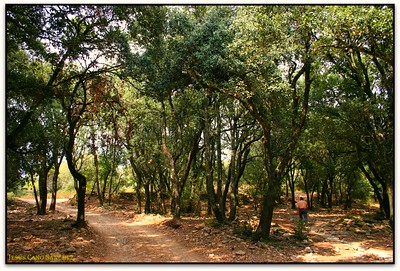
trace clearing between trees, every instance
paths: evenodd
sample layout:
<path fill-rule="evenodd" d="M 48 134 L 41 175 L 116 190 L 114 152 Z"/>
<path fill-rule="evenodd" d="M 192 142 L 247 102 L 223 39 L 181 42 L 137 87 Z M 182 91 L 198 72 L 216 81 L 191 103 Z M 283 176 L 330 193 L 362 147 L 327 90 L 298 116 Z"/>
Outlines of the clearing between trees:
<path fill-rule="evenodd" d="M 276 207 L 270 239 L 262 242 L 251 240 L 248 229 L 253 225 L 244 223 L 253 214 L 244 206 L 240 211 L 241 217 L 246 217 L 246 220 L 239 219 L 230 225 L 218 226 L 214 225 L 211 219 L 202 217 L 185 217 L 178 223 L 171 223 L 171 217 L 151 214 L 137 214 L 131 205 L 116 205 L 109 207 L 100 207 L 88 203 L 86 214 L 88 227 L 79 230 L 73 227 L 77 207 L 70 205 L 68 201 L 57 203 L 57 211 L 44 216 L 35 215 L 36 210 L 31 200 L 13 200 L 7 204 L 7 263 L 46 262 L 139 263 L 197 263 L 297 263 L 306 262 L 329 263 L 393 263 L 393 234 L 387 221 L 376 216 L 377 209 L 360 207 L 347 212 L 337 209 L 329 212 L 323 209 L 310 213 L 310 220 L 301 235 L 295 231 L 298 227 L 296 211 L 282 205 Z"/>

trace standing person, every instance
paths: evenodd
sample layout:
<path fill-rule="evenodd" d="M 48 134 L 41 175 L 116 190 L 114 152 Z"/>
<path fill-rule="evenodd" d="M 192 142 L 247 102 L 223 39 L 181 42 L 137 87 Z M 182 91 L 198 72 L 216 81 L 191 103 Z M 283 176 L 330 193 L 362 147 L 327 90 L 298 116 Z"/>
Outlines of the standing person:
<path fill-rule="evenodd" d="M 305 201 L 303 197 L 300 197 L 300 201 L 297 204 L 297 208 L 300 219 L 303 220 L 307 221 L 308 217 L 308 205 L 306 201 Z"/>

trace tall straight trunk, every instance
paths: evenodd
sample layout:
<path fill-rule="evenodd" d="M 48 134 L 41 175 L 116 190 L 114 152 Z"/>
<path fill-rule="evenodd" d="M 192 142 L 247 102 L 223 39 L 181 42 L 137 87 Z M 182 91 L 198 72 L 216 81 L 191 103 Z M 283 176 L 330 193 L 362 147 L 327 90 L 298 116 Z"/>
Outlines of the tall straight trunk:
<path fill-rule="evenodd" d="M 222 126 L 221 113 L 219 109 L 219 103 L 216 104 L 217 116 L 217 133 L 216 138 L 217 158 L 216 156 L 217 162 L 217 196 L 221 210 L 222 213 L 225 214 L 226 208 L 226 201 L 224 201 L 222 187 L 223 189 L 223 182 L 222 178 L 223 172 L 222 157 L 222 151 L 221 136 Z"/>
<path fill-rule="evenodd" d="M 287 199 L 289 196 L 289 187 L 290 183 L 289 185 L 289 179 L 286 179 L 285 184 L 285 195 Z"/>
<path fill-rule="evenodd" d="M 58 183 L 59 169 L 63 160 L 64 156 L 64 155 L 63 151 L 58 161 L 58 151 L 56 151 L 54 157 L 54 162 L 55 171 L 53 176 L 52 185 L 52 197 L 50 206 L 49 210 L 54 211 L 55 211 L 56 207 L 57 192 L 58 188 Z"/>
<path fill-rule="evenodd" d="M 171 204 L 173 216 L 174 219 L 180 219 L 181 205 L 179 194 L 179 181 L 176 170 L 175 161 L 167 145 L 167 126 L 166 111 L 164 101 L 161 101 L 162 107 L 162 125 L 161 129 L 162 129 L 161 133 L 162 137 L 162 151 L 166 158 L 168 159 L 171 179 L 172 183 L 172 200 Z"/>
<path fill-rule="evenodd" d="M 104 178 L 104 179 L 101 191 L 101 196 L 104 204 L 105 200 L 106 202 L 106 198 L 107 182 L 108 178 L 111 172 L 111 171 L 112 170 L 108 169 Z"/>
<path fill-rule="evenodd" d="M 97 191 L 97 195 L 99 202 L 100 206 L 103 206 L 103 199 L 101 191 L 99 176 L 99 164 L 97 152 L 97 148 L 95 142 L 95 136 L 93 132 L 92 137 L 92 153 L 94 161 L 95 171 L 95 184 Z"/>
<path fill-rule="evenodd" d="M 141 189 L 143 182 L 143 177 L 141 172 L 135 164 L 133 155 L 131 154 L 129 158 L 133 171 L 134 175 L 136 175 L 137 179 L 136 191 L 136 195 L 138 204 L 139 212 L 140 214 L 142 211 L 142 204 Z"/>
<path fill-rule="evenodd" d="M 85 206 L 86 186 L 86 177 L 82 175 L 81 175 L 79 179 L 78 180 L 78 201 L 77 205 L 78 205 L 77 219 L 76 224 L 78 228 L 80 227 L 84 227 L 86 226 L 85 217 Z"/>
<path fill-rule="evenodd" d="M 141 193 L 142 179 L 140 178 L 138 178 L 138 180 L 136 188 L 136 195 L 138 204 L 139 212 L 140 214 L 142 211 L 142 200 Z"/>
<path fill-rule="evenodd" d="M 238 147 L 237 138 L 238 131 L 237 126 L 237 118 L 234 118 L 232 127 L 231 132 L 231 150 L 230 169 L 230 173 L 229 175 L 231 187 L 230 196 L 230 209 L 229 220 L 233 221 L 235 219 L 236 215 L 236 209 L 238 200 L 237 197 L 237 193 L 238 189 L 236 180 L 237 170 L 237 151 Z"/>
<path fill-rule="evenodd" d="M 53 176 L 52 183 L 51 200 L 50 206 L 49 209 L 51 211 L 55 211 L 56 207 L 57 192 L 58 188 L 58 177 L 59 171 L 56 166 L 55 172 Z"/>
<path fill-rule="evenodd" d="M 45 150 L 43 154 L 42 152 L 42 158 L 39 173 L 39 189 L 40 203 L 38 215 L 42 215 L 46 214 L 47 201 L 47 197 L 48 191 L 47 186 L 48 174 L 53 164 L 52 160 L 48 166 L 46 156 Z"/>
<path fill-rule="evenodd" d="M 47 198 L 47 175 L 48 171 L 45 169 L 41 169 L 41 171 L 39 174 L 39 191 L 40 203 L 39 208 L 38 215 L 44 215 L 46 214 Z M 45 165 L 42 167 L 46 167 Z"/>
<path fill-rule="evenodd" d="M 222 213 L 219 207 L 214 187 L 213 177 L 212 170 L 212 159 L 211 146 L 210 123 L 211 121 L 209 115 L 210 98 L 208 96 L 205 105 L 204 112 L 205 116 L 204 133 L 204 145 L 205 149 L 204 152 L 205 158 L 204 160 L 205 164 L 206 186 L 208 197 L 208 201 L 209 205 L 215 216 L 218 222 L 223 223 L 225 220 L 225 214 Z"/>
<path fill-rule="evenodd" d="M 331 209 L 333 208 L 333 191 L 334 193 L 333 188 L 334 190 L 333 186 L 334 176 L 333 174 L 329 174 L 328 191 L 327 190 L 328 194 L 327 192 L 328 199 L 327 197 L 328 203 L 328 208 Z"/>
<path fill-rule="evenodd" d="M 327 193 L 328 181 L 326 178 L 323 182 L 323 183 L 321 191 L 321 205 L 324 207 L 328 206 L 327 205 Z"/>
<path fill-rule="evenodd" d="M 147 180 L 144 182 L 145 196 L 145 213 L 147 214 L 151 213 L 151 197 L 150 188 L 150 184 L 149 180 Z"/>
<path fill-rule="evenodd" d="M 295 173 L 295 162 L 292 162 L 290 166 L 289 173 L 287 181 L 287 186 L 286 184 L 287 190 L 287 197 L 288 195 L 288 191 L 290 187 L 291 199 L 291 207 L 292 209 L 296 209 L 295 194 L 295 178 L 296 180 Z"/>
<path fill-rule="evenodd" d="M 234 220 L 236 215 L 237 199 L 237 192 L 238 190 L 236 180 L 236 149 L 234 149 L 233 151 L 232 149 L 231 162 L 231 175 L 230 173 L 231 180 L 230 185 L 231 183 L 231 188 L 229 196 L 230 204 L 230 209 L 229 220 Z"/>
<path fill-rule="evenodd" d="M 113 169 L 112 169 L 111 171 L 109 184 L 108 199 L 108 206 L 112 205 L 111 204 L 112 190 L 113 181 L 114 171 Z"/>
<path fill-rule="evenodd" d="M 236 168 L 236 151 L 237 150 L 233 151 L 233 156 L 234 154 L 235 158 L 233 158 L 233 162 L 231 159 L 232 171 L 232 176 L 231 174 L 232 179 L 231 183 L 230 200 L 230 207 L 229 220 L 232 221 L 236 218 L 236 212 L 238 201 L 238 182 Z"/>
<path fill-rule="evenodd" d="M 202 125 L 193 139 L 193 142 L 187 159 L 186 164 L 181 175 L 180 179 L 178 180 L 180 184 L 179 191 L 179 198 L 181 198 L 191 169 L 193 161 L 194 161 L 197 153 L 199 149 L 199 142 L 201 138 L 202 131 L 204 128 L 204 123 L 202 123 Z"/>
<path fill-rule="evenodd" d="M 111 156 L 112 154 L 111 163 L 111 173 L 109 185 L 108 202 L 109 207 L 111 204 L 112 197 L 113 191 L 112 187 L 114 182 L 114 178 L 116 174 L 116 166 L 117 168 L 116 161 L 116 139 L 118 136 L 115 127 L 114 132 L 114 140 L 113 138 L 110 148 L 111 146 Z M 115 120 L 114 123 L 116 122 Z"/>
<path fill-rule="evenodd" d="M 386 190 L 386 194 L 388 198 L 388 214 L 387 218 L 389 219 L 389 223 L 392 229 L 394 228 L 394 194 L 393 187 L 391 184 L 387 186 Z"/>

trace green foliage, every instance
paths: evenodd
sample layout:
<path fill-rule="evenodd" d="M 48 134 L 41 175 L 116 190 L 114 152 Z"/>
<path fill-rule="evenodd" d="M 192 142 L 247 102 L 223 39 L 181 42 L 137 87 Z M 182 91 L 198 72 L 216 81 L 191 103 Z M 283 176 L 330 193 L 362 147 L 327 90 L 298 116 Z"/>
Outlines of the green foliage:
<path fill-rule="evenodd" d="M 9 202 L 10 200 L 10 202 L 15 200 L 16 195 L 12 192 L 7 192 L 7 202 Z"/>
<path fill-rule="evenodd" d="M 257 236 L 254 232 L 252 228 L 249 224 L 246 223 L 242 225 L 236 225 L 234 228 L 234 233 L 238 235 L 242 238 L 244 239 L 248 239 L 257 240 Z"/>
<path fill-rule="evenodd" d="M 306 224 L 303 219 L 299 219 L 297 223 L 295 228 L 295 232 L 294 237 L 300 240 L 307 240 L 306 228 Z"/>
<path fill-rule="evenodd" d="M 73 152 L 73 163 L 88 179 L 87 189 L 93 188 L 97 176 L 102 182 L 114 180 L 110 190 L 143 191 L 146 186 L 159 194 L 178 190 L 184 202 L 202 193 L 206 159 L 210 160 L 212 174 L 222 195 L 222 182 L 228 183 L 229 175 L 239 157 L 246 166 L 239 187 L 254 197 L 256 207 L 272 183 L 278 187 L 290 161 L 295 160 L 300 178 L 296 188 L 307 192 L 326 193 L 324 197 L 342 196 L 351 199 L 365 199 L 373 190 L 389 216 L 392 184 L 394 176 L 394 89 L 393 6 L 381 5 L 313 6 L 281 5 L 257 6 L 169 6 L 135 5 L 129 6 L 91 5 L 6 5 L 7 27 L 7 123 L 7 191 L 14 191 L 51 164 L 71 137 L 77 136 L 75 143 L 69 151 Z M 63 163 L 59 178 L 60 188 L 73 191 L 75 182 Z M 226 153 L 226 166 L 219 173 L 218 142 Z M 205 146 L 205 119 L 210 127 L 210 146 Z M 168 160 L 162 148 L 163 131 L 166 145 L 172 158 Z M 182 183 L 172 189 L 172 176 L 176 176 Z M 211 157 L 205 157 L 204 148 L 210 147 Z M 98 177 L 94 162 L 94 154 L 98 157 Z M 194 148 L 196 155 L 190 163 L 188 158 Z M 236 144 L 238 155 L 229 157 Z M 241 231 L 245 236 L 251 233 L 245 226 Z M 193 185 L 185 180 L 192 177 L 197 183 Z"/>
<path fill-rule="evenodd" d="M 366 178 L 361 177 L 361 178 L 358 179 L 358 183 L 357 184 L 352 190 L 352 195 L 354 199 L 360 200 L 361 203 L 364 204 L 368 203 L 370 199 L 370 195 L 372 191 L 371 185 L 370 184 Z"/>

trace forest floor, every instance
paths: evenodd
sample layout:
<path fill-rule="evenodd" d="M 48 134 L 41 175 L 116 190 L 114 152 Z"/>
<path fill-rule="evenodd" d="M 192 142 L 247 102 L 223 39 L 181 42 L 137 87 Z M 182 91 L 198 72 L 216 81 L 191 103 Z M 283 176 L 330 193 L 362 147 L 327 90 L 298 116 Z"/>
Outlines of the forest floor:
<path fill-rule="evenodd" d="M 31 200 L 14 200 L 7 203 L 7 263 L 48 262 L 134 263 L 163 263 L 170 262 L 186 263 L 191 262 L 208 263 L 301 263 L 305 262 L 322 263 L 393 263 L 393 234 L 386 220 L 379 219 L 376 208 L 368 208 L 359 206 L 347 211 L 336 208 L 329 212 L 324 209 L 310 212 L 310 219 L 301 236 L 294 231 L 299 226 L 296 211 L 284 206 L 277 206 L 274 215 L 270 239 L 262 242 L 251 240 L 249 229 L 255 226 L 257 219 L 252 208 L 248 206 L 240 207 L 239 219 L 230 225 L 216 226 L 211 218 L 199 217 L 185 217 L 178 223 L 172 223 L 169 216 L 137 214 L 134 206 L 127 204 L 117 204 L 110 207 L 99 207 L 95 204 L 88 203 L 86 211 L 87 228 L 77 229 L 73 227 L 76 216 L 76 208 L 67 202 L 58 202 L 56 211 L 43 216 L 36 215 L 36 209 Z"/>

